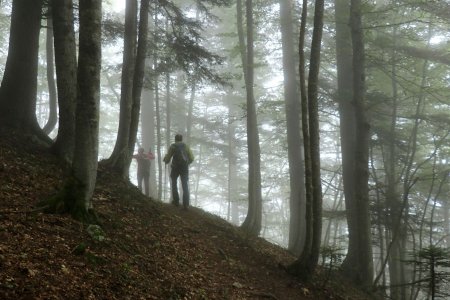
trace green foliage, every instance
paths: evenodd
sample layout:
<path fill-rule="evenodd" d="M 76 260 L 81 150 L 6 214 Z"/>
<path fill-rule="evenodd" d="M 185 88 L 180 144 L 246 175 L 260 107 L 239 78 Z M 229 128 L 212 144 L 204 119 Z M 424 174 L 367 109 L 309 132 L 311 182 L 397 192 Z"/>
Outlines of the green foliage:
<path fill-rule="evenodd" d="M 444 298 L 450 296 L 448 289 L 448 285 L 450 282 L 450 251 L 449 249 L 432 245 L 426 248 L 422 248 L 417 254 L 417 258 L 413 260 L 408 261 L 408 263 L 416 265 L 418 270 L 426 274 L 425 277 L 420 280 L 420 287 L 427 289 L 432 299 L 443 297 Z"/>
<path fill-rule="evenodd" d="M 103 230 L 100 226 L 91 224 L 87 226 L 86 230 L 90 237 L 96 241 L 101 242 L 105 240 L 106 236 L 105 232 Z"/>
<path fill-rule="evenodd" d="M 335 246 L 331 245 L 329 246 L 325 246 L 321 247 L 320 252 L 322 259 L 322 265 L 326 270 L 326 275 L 325 280 L 323 283 L 324 287 L 325 286 L 329 280 L 333 271 L 338 269 L 342 262 L 345 255 L 342 248 Z"/>
<path fill-rule="evenodd" d="M 182 70 L 189 75 L 188 80 L 192 82 L 208 81 L 212 83 L 226 84 L 225 80 L 216 72 L 214 67 L 222 64 L 223 58 L 218 55 L 211 52 L 207 47 L 203 46 L 204 42 L 202 34 L 203 27 L 212 24 L 205 24 L 196 19 L 187 16 L 185 12 L 177 5 L 171 1 L 159 1 L 158 5 L 153 8 L 154 12 L 159 14 L 150 39 L 149 51 L 156 57 L 156 65 L 154 69 L 155 75 Z M 204 16 L 212 16 L 209 9 L 204 5 L 204 1 L 197 1 Z M 217 5 L 224 5 L 229 1 L 212 1 L 211 3 Z"/>

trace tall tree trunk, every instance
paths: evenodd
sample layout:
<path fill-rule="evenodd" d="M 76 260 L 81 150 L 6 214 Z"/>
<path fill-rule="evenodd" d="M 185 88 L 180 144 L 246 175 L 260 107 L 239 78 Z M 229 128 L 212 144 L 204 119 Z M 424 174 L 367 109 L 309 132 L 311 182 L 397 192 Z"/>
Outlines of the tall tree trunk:
<path fill-rule="evenodd" d="M 351 238 L 355 240 L 354 248 L 349 251 L 342 267 L 344 273 L 352 279 L 357 284 L 367 289 L 371 284 L 373 279 L 373 263 L 371 241 L 371 226 L 369 212 L 369 199 L 368 180 L 369 176 L 368 165 L 369 139 L 369 125 L 366 117 L 365 98 L 365 61 L 361 15 L 361 0 L 351 0 L 350 13 L 350 24 L 352 40 L 353 60 L 352 59 L 353 71 L 353 102 L 355 114 L 355 139 L 354 166 L 355 170 L 353 195 L 355 200 L 347 209 L 347 213 L 349 221 L 349 232 L 351 232 Z"/>
<path fill-rule="evenodd" d="M 354 159 L 355 147 L 355 113 L 353 103 L 352 56 L 351 33 L 349 24 L 350 10 L 349 2 L 346 0 L 335 0 L 336 39 L 336 57 L 337 65 L 338 97 L 340 129 L 343 180 L 345 200 L 347 212 L 347 219 L 348 227 L 351 228 L 348 249 L 348 253 L 346 258 L 353 266 L 357 261 L 358 257 L 357 246 L 357 239 L 354 237 L 353 228 L 355 228 L 354 189 L 353 181 L 355 177 Z"/>
<path fill-rule="evenodd" d="M 140 8 L 139 31 L 137 49 L 136 55 L 135 68 L 133 76 L 132 99 L 130 130 L 129 143 L 128 141 L 130 155 L 132 154 L 135 146 L 138 128 L 141 103 L 141 98 L 143 86 L 145 70 L 145 63 L 147 51 L 148 35 L 148 24 L 149 4 L 149 0 L 142 0 Z"/>
<path fill-rule="evenodd" d="M 236 138 L 236 126 L 234 118 L 235 110 L 234 105 L 232 101 L 232 95 L 231 93 L 227 95 L 228 115 L 228 129 L 227 127 L 228 144 L 228 203 L 227 220 L 236 225 L 238 225 L 237 207 L 238 205 L 238 183 L 237 179 L 238 175 L 237 151 L 236 147 L 237 143 Z"/>
<path fill-rule="evenodd" d="M 50 15 L 47 17 L 46 40 L 46 50 L 47 72 L 47 79 L 49 95 L 49 116 L 47 122 L 43 128 L 44 133 L 49 134 L 52 132 L 55 127 L 57 122 L 57 100 L 56 85 L 54 75 L 55 70 L 54 63 L 54 52 L 53 33 L 53 29 L 52 18 Z"/>
<path fill-rule="evenodd" d="M 100 99 L 101 44 L 101 24 L 102 16 L 101 1 L 79 0 L 79 59 L 77 77 L 77 81 L 72 83 L 77 86 L 76 126 L 75 145 L 71 174 L 66 181 L 64 189 L 42 204 L 49 206 L 48 211 L 60 211 L 62 206 L 63 211 L 68 211 L 76 219 L 85 222 L 92 222 L 96 216 L 91 212 L 92 206 L 91 199 L 95 188 L 98 162 L 99 109 Z"/>
<path fill-rule="evenodd" d="M 161 146 L 162 142 L 161 123 L 161 116 L 162 114 L 160 108 L 159 86 L 158 85 L 158 77 L 156 76 L 154 85 L 155 89 L 155 100 L 156 122 L 157 147 L 158 167 L 159 180 L 158 191 L 158 199 L 163 200 L 163 192 L 165 198 L 165 191 L 167 184 L 167 178 L 166 173 L 167 169 L 165 169 L 164 176 L 164 181 L 163 183 L 162 158 L 162 153 Z"/>
<path fill-rule="evenodd" d="M 140 116 L 141 106 L 141 98 L 143 86 L 145 70 L 145 64 L 147 52 L 148 36 L 148 27 L 149 5 L 149 0 L 142 0 L 140 8 L 139 28 L 135 67 L 133 76 L 132 97 L 132 104 L 131 111 L 130 128 L 128 146 L 128 157 L 130 157 L 130 161 L 128 163 L 127 168 L 129 171 L 129 167 L 135 146 L 136 142 Z M 146 183 L 150 185 L 150 182 Z"/>
<path fill-rule="evenodd" d="M 313 235 L 311 249 L 311 254 L 309 262 L 310 266 L 315 268 L 317 264 L 319 256 L 321 239 L 322 219 L 322 191 L 321 184 L 320 161 L 319 109 L 318 108 L 318 81 L 320 65 L 320 60 L 323 24 L 324 4 L 324 0 L 317 0 L 315 3 L 314 26 L 311 48 L 310 68 L 308 78 L 308 109 L 311 150 L 311 163 L 313 191 L 313 206 L 312 204 L 313 218 L 312 222 L 313 228 Z"/>
<path fill-rule="evenodd" d="M 162 143 L 161 118 L 163 114 L 160 108 L 160 104 L 159 81 L 159 76 L 155 72 L 154 67 L 152 70 L 152 75 L 150 78 L 151 86 L 154 90 L 155 111 L 154 112 L 155 116 L 156 128 L 156 154 L 158 166 L 158 199 L 165 200 L 166 178 L 168 177 L 162 177 L 167 175 L 165 171 L 163 175 L 162 157 Z M 156 28 L 158 22 L 156 4 L 152 7 L 153 9 L 152 13 L 153 19 L 153 28 Z M 152 48 L 150 51 L 152 59 L 153 65 L 154 66 L 158 60 L 156 48 Z"/>
<path fill-rule="evenodd" d="M 10 31 L 8 55 L 3 78 L 0 88 L 0 124 L 4 126 L 12 127 L 19 130 L 36 134 L 42 139 L 49 140 L 40 128 L 36 116 L 37 81 L 39 41 L 41 17 L 42 0 L 14 0 L 12 4 L 11 27 Z"/>
<path fill-rule="evenodd" d="M 77 69 L 76 46 L 74 26 L 73 4 L 72 0 L 52 0 L 52 12 L 55 55 L 55 64 L 57 79 L 58 100 L 59 108 L 59 119 L 58 134 L 52 149 L 57 155 L 70 164 L 72 161 L 75 142 L 75 115 L 77 96 Z"/>
<path fill-rule="evenodd" d="M 79 56 L 77 80 L 76 134 L 75 139 L 75 147 L 73 165 L 73 175 L 75 182 L 73 187 L 76 191 L 77 198 L 74 204 L 75 208 L 74 212 L 80 211 L 84 214 L 91 206 L 91 200 L 94 190 L 96 181 L 98 160 L 99 105 L 100 103 L 100 82 L 101 60 L 101 22 L 102 18 L 101 5 L 101 1 L 79 0 L 80 13 Z"/>
<path fill-rule="evenodd" d="M 261 183 L 260 160 L 260 152 L 258 126 L 257 122 L 256 103 L 254 96 L 254 71 L 253 18 L 253 7 L 252 0 L 246 0 L 247 48 L 246 56 L 247 64 L 243 66 L 247 70 L 245 78 L 245 82 L 247 97 L 247 140 L 248 148 L 249 170 L 249 184 L 248 182 L 249 203 L 248 212 L 246 218 L 241 226 L 245 230 L 250 234 L 257 236 L 260 232 L 262 224 L 262 206 Z"/>
<path fill-rule="evenodd" d="M 166 72 L 165 76 L 166 82 L 166 130 L 165 134 L 166 144 L 167 149 L 170 146 L 171 142 L 171 99 L 170 90 L 171 86 L 170 81 L 170 73 Z"/>
<path fill-rule="evenodd" d="M 293 4 L 291 0 L 280 0 L 280 14 L 282 45 L 283 59 L 284 87 L 285 106 L 286 112 L 288 153 L 290 181 L 290 216 L 289 239 L 288 249 L 297 256 L 300 255 L 304 245 L 305 225 L 305 220 L 304 216 L 306 203 L 305 198 L 304 173 L 303 156 L 301 141 L 302 141 L 300 129 L 300 101 L 296 81 L 295 60 L 293 38 L 293 23 L 292 16 Z"/>
<path fill-rule="evenodd" d="M 300 256 L 293 264 L 289 266 L 289 271 L 307 280 L 312 276 L 318 263 L 321 239 L 322 209 L 322 196 L 320 166 L 319 124 L 318 113 L 318 79 L 320 63 L 321 45 L 323 26 L 324 0 L 317 0 L 315 3 L 314 24 L 313 35 L 311 45 L 311 51 L 310 64 L 308 78 L 307 106 L 307 116 L 303 112 L 302 117 L 308 119 L 308 124 L 302 123 L 307 126 L 308 132 L 303 127 L 305 144 L 305 178 L 307 188 L 306 223 L 306 231 L 304 247 Z M 306 1 L 304 1 L 300 42 L 302 52 L 305 30 L 304 23 L 306 19 Z M 303 55 L 301 52 L 300 69 L 304 67 L 302 60 Z M 302 101 L 302 110 L 306 110 L 305 103 L 305 98 Z M 311 185 L 310 196 L 308 189 L 309 183 Z M 307 163 L 310 156 L 310 165 Z M 309 147 L 306 147 L 308 145 L 307 140 L 309 141 Z M 300 70 L 301 74 L 304 70 Z"/>
<path fill-rule="evenodd" d="M 119 126 L 116 143 L 113 151 L 107 162 L 109 166 L 124 178 L 128 178 L 129 174 L 129 168 L 131 161 L 131 155 L 130 148 L 135 146 L 130 144 L 132 122 L 133 116 L 133 85 L 135 70 L 137 27 L 137 0 L 126 0 L 124 45 L 122 70 L 121 89 L 120 112 Z"/>
<path fill-rule="evenodd" d="M 398 162 L 395 144 L 397 143 L 396 138 L 397 102 L 398 98 L 397 75 L 397 70 L 396 66 L 397 60 L 397 54 L 394 46 L 392 51 L 391 62 L 392 60 L 391 70 L 392 74 L 391 78 L 392 88 L 392 106 L 389 139 L 387 142 L 388 149 L 385 169 L 386 175 L 386 202 L 390 212 L 390 220 L 389 224 L 396 224 L 398 218 L 401 218 L 400 212 L 401 210 L 401 196 L 398 191 L 396 166 Z M 390 285 L 393 286 L 390 290 L 390 296 L 394 299 L 406 299 L 400 296 L 405 288 L 401 286 L 403 283 L 401 273 L 402 268 L 401 255 L 402 250 L 400 239 L 396 239 L 393 243 L 390 253 L 389 264 L 389 277 Z M 395 43 L 397 29 L 394 25 L 393 32 L 393 39 Z M 390 231 L 392 232 L 396 229 L 388 225 Z"/>
<path fill-rule="evenodd" d="M 142 100 L 141 123 L 142 145 L 146 150 L 150 150 L 155 153 L 157 145 L 156 132 L 155 115 L 155 99 L 154 90 L 147 87 L 143 90 Z M 156 161 L 152 161 L 150 169 L 150 194 L 152 198 L 158 199 L 158 189 L 156 177 Z M 151 65 L 147 63 L 147 68 L 151 70 Z"/>
<path fill-rule="evenodd" d="M 193 115 L 194 99 L 195 101 L 196 91 L 196 84 L 192 82 L 191 86 L 190 99 L 189 99 L 187 116 L 186 121 L 186 139 L 185 139 L 187 144 L 190 144 L 191 137 L 192 133 Z"/>

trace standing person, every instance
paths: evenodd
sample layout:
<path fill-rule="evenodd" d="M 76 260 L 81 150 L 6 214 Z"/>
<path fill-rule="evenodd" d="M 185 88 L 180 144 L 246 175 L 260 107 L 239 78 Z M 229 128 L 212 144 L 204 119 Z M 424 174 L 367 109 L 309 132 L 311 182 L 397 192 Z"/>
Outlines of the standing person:
<path fill-rule="evenodd" d="M 148 153 L 144 153 L 145 149 L 143 148 L 139 148 L 138 150 L 138 154 L 133 155 L 132 157 L 136 159 L 137 163 L 137 177 L 138 187 L 143 193 L 142 181 L 144 182 L 145 190 L 145 195 L 149 197 L 149 186 L 150 168 L 151 162 L 155 157 L 151 151 L 150 149 Z"/>
<path fill-rule="evenodd" d="M 193 161 L 195 159 L 189 146 L 182 142 L 182 134 L 175 134 L 175 143 L 171 144 L 170 148 L 164 158 L 164 162 L 167 164 L 172 160 L 171 171 L 170 173 L 173 202 L 172 202 L 175 206 L 179 206 L 179 195 L 177 185 L 177 180 L 180 176 L 182 185 L 183 193 L 183 208 L 188 210 L 189 204 L 189 189 L 188 185 L 189 175 L 189 171 L 188 167 Z"/>

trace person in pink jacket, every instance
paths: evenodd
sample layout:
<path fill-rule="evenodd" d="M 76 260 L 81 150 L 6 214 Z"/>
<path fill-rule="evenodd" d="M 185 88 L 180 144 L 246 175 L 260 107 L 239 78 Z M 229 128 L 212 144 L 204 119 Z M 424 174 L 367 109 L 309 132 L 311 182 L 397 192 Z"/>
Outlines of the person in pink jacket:
<path fill-rule="evenodd" d="M 149 188 L 150 168 L 151 162 L 155 157 L 153 153 L 149 150 L 149 152 L 144 154 L 145 150 L 144 148 L 139 148 L 138 150 L 138 154 L 136 154 L 132 156 L 137 162 L 137 177 L 138 187 L 143 193 L 143 187 L 142 182 L 144 182 L 145 191 L 145 195 L 149 197 Z"/>

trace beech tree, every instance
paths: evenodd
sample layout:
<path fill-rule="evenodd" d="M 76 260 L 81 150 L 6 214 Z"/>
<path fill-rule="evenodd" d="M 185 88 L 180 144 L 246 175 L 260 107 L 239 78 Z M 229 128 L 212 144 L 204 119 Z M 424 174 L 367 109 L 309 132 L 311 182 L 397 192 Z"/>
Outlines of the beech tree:
<path fill-rule="evenodd" d="M 79 0 L 79 55 L 77 73 L 76 89 L 77 93 L 75 144 L 73 160 L 70 175 L 66 180 L 64 188 L 56 195 L 40 204 L 46 206 L 48 211 L 67 211 L 76 219 L 91 222 L 96 219 L 92 209 L 91 199 L 94 191 L 96 181 L 98 161 L 99 104 L 100 98 L 101 41 L 101 20 L 102 16 L 101 1 Z"/>
<path fill-rule="evenodd" d="M 75 116 L 77 93 L 77 54 L 74 25 L 73 0 L 53 0 L 51 3 L 51 8 L 54 38 L 56 78 L 57 83 L 59 115 L 58 134 L 52 148 L 55 153 L 65 161 L 70 164 L 73 158 L 73 153 L 75 145 Z"/>
<path fill-rule="evenodd" d="M 368 174 L 369 125 L 366 119 L 365 96 L 364 51 L 361 21 L 361 4 L 357 1 L 351 1 L 351 6 L 345 1 L 336 0 L 335 6 L 336 14 L 336 46 L 338 73 L 338 98 L 341 126 L 340 125 L 343 172 L 343 179 L 347 218 L 349 234 L 349 243 L 347 255 L 342 266 L 343 272 L 356 283 L 367 288 L 371 285 L 373 277 L 373 271 L 369 209 Z"/>
<path fill-rule="evenodd" d="M 12 7 L 11 23 L 8 55 L 3 78 L 0 88 L 0 123 L 4 126 L 12 127 L 20 131 L 31 133 L 48 142 L 49 140 L 40 128 L 36 116 L 37 76 L 39 41 L 42 12 L 42 0 L 14 0 Z"/>
<path fill-rule="evenodd" d="M 257 120 L 256 105 L 253 91 L 254 87 L 254 53 L 253 11 L 252 0 L 246 0 L 245 4 L 246 18 L 246 44 L 240 43 L 240 46 L 243 63 L 246 92 L 247 114 L 247 134 L 248 156 L 249 169 L 248 196 L 249 204 L 246 218 L 241 226 L 246 231 L 253 235 L 259 235 L 262 225 L 262 206 L 261 183 L 260 158 L 260 151 L 258 127 Z M 241 5 L 237 5 L 238 9 L 238 15 L 242 13 Z M 238 22 L 238 26 L 243 26 L 242 22 Z"/>
<path fill-rule="evenodd" d="M 136 62 L 137 28 L 137 0 L 126 0 L 125 21 L 124 45 L 121 84 L 120 105 L 120 112 L 119 127 L 115 146 L 113 151 L 106 164 L 119 173 L 123 178 L 128 178 L 129 174 L 129 168 L 131 161 L 132 152 L 134 149 L 134 142 L 131 146 L 129 142 L 136 139 L 132 137 L 131 123 L 135 122 L 132 118 L 137 116 L 132 113 L 133 107 L 133 85 Z"/>
<path fill-rule="evenodd" d="M 302 143 L 300 123 L 300 99 L 296 82 L 295 60 L 294 49 L 293 19 L 292 15 L 293 3 L 291 0 L 280 0 L 280 11 L 281 33 L 283 58 L 284 92 L 286 116 L 289 169 L 290 195 L 290 212 L 289 241 L 288 250 L 299 256 L 303 248 L 305 224 L 304 214 L 305 212 L 305 196 L 304 173 Z"/>
<path fill-rule="evenodd" d="M 57 100 L 56 83 L 54 77 L 54 58 L 53 27 L 51 14 L 49 13 L 47 16 L 46 41 L 46 50 L 47 72 L 47 78 L 49 93 L 49 115 L 48 120 L 44 127 L 43 126 L 43 130 L 47 135 L 54 129 L 57 123 Z"/>
<path fill-rule="evenodd" d="M 309 279 L 313 274 L 318 262 L 321 242 L 322 208 L 322 196 L 320 162 L 319 126 L 318 95 L 318 84 L 323 24 L 324 4 L 324 0 L 316 0 L 315 5 L 313 34 L 311 44 L 311 54 L 309 64 L 309 69 L 307 90 L 305 89 L 304 60 L 303 48 L 304 44 L 306 15 L 307 9 L 307 1 L 303 1 L 302 16 L 302 26 L 300 36 L 300 66 L 300 73 L 302 100 L 302 119 L 305 155 L 306 209 L 306 229 L 305 241 L 302 252 L 296 261 L 287 268 L 290 272 L 305 279 Z"/>

